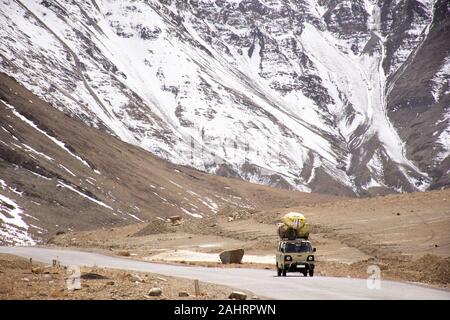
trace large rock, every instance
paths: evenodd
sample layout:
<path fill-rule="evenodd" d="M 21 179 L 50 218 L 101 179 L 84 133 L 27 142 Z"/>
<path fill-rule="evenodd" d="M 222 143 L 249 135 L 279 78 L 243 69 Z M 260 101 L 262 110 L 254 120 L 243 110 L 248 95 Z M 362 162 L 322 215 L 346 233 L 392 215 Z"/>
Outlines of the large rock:
<path fill-rule="evenodd" d="M 172 216 L 168 218 L 169 222 L 173 224 L 174 225 L 176 225 L 181 224 L 182 220 L 182 217 L 178 215 L 174 216 Z"/>
<path fill-rule="evenodd" d="M 229 295 L 229 299 L 242 300 L 246 300 L 248 295 L 243 292 L 238 291 L 234 291 Z"/>
<path fill-rule="evenodd" d="M 97 273 L 89 272 L 87 273 L 83 273 L 80 277 L 81 279 L 86 280 L 99 280 L 108 279 L 108 277 L 102 275 Z"/>
<path fill-rule="evenodd" d="M 127 277 L 129 281 L 136 283 L 142 283 L 146 281 L 143 278 L 136 274 L 127 274 Z"/>
<path fill-rule="evenodd" d="M 148 294 L 150 296 L 160 296 L 162 295 L 162 291 L 161 288 L 155 287 L 151 289 Z"/>
<path fill-rule="evenodd" d="M 223 264 L 237 263 L 241 263 L 242 259 L 244 255 L 244 249 L 237 249 L 233 250 L 228 250 L 221 252 L 219 256 Z"/>

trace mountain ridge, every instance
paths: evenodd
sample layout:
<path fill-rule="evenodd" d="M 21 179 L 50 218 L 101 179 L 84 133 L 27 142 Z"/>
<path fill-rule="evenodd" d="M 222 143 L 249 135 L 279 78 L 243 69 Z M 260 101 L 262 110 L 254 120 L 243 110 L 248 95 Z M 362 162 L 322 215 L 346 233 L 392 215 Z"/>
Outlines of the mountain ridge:
<path fill-rule="evenodd" d="M 279 0 L 205 1 L 124 1 L 86 1 L 64 5 L 50 1 L 23 2 L 8 0 L 2 10 L 1 71 L 11 76 L 58 109 L 91 125 L 175 163 L 192 166 L 203 171 L 283 188 L 346 195 L 365 195 L 417 191 L 449 186 L 449 117 L 448 73 L 445 66 L 449 48 L 445 38 L 448 13 L 445 1 L 286 1 Z M 407 83 L 425 73 L 419 87 Z M 437 47 L 441 48 L 438 55 L 420 54 Z M 417 139 L 416 125 L 427 132 Z M 438 79 L 439 90 L 432 90 L 433 79 Z M 420 113 L 419 121 L 411 110 L 411 106 Z M 415 97 L 421 89 L 425 98 Z"/>

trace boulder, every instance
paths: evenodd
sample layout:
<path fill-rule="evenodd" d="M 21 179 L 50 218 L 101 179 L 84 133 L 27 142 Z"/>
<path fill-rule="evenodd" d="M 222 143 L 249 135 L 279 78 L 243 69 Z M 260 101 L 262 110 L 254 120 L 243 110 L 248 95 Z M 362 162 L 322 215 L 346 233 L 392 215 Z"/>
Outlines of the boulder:
<path fill-rule="evenodd" d="M 234 250 L 228 250 L 221 252 L 219 256 L 222 263 L 224 264 L 237 263 L 241 263 L 242 259 L 244 255 L 244 249 L 236 249 Z"/>
<path fill-rule="evenodd" d="M 131 255 L 129 251 L 121 251 L 117 252 L 117 255 L 122 256 L 123 256 L 127 257 Z"/>
<path fill-rule="evenodd" d="M 81 279 L 86 280 L 97 280 L 108 279 L 107 277 L 99 274 L 97 273 L 89 272 L 87 273 L 83 273 L 80 277 Z"/>
<path fill-rule="evenodd" d="M 181 297 L 189 297 L 189 293 L 185 291 L 180 291 L 182 292 L 179 292 L 178 296 Z"/>
<path fill-rule="evenodd" d="M 161 288 L 155 287 L 151 289 L 150 290 L 148 294 L 150 296 L 160 296 L 162 295 L 162 291 Z"/>
<path fill-rule="evenodd" d="M 243 292 L 238 291 L 234 291 L 229 295 L 229 299 L 242 300 L 246 300 L 248 295 Z"/>
<path fill-rule="evenodd" d="M 178 216 L 172 216 L 168 218 L 171 223 L 174 224 L 180 224 L 182 219 L 182 217 L 177 215 Z"/>
<path fill-rule="evenodd" d="M 45 272 L 45 268 L 43 267 L 32 267 L 31 270 L 32 273 L 36 274 L 40 274 Z"/>
<path fill-rule="evenodd" d="M 143 278 L 136 274 L 127 274 L 128 280 L 135 283 L 141 283 L 145 282 Z"/>

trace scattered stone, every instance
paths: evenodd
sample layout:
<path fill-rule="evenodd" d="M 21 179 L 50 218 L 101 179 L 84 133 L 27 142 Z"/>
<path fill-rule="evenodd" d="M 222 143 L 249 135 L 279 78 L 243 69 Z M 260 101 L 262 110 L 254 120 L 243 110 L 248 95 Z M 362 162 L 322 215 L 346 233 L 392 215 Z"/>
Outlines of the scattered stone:
<path fill-rule="evenodd" d="M 161 288 L 155 287 L 151 289 L 148 294 L 150 296 L 160 296 L 162 295 L 162 291 Z"/>
<path fill-rule="evenodd" d="M 96 273 L 90 272 L 88 273 L 83 273 L 80 277 L 81 279 L 86 280 L 99 280 L 108 279 L 107 277 Z"/>
<path fill-rule="evenodd" d="M 254 296 L 250 299 L 253 300 L 259 300 L 259 297 L 258 296 Z"/>
<path fill-rule="evenodd" d="M 129 280 L 129 281 L 137 283 L 136 282 L 142 283 L 145 282 L 144 279 L 139 276 L 140 275 L 134 274 L 128 274 L 127 276 Z"/>
<path fill-rule="evenodd" d="M 243 292 L 238 291 L 234 291 L 229 295 L 229 299 L 242 300 L 246 300 L 248 295 Z"/>
<path fill-rule="evenodd" d="M 244 255 L 244 249 L 236 249 L 234 250 L 228 250 L 221 252 L 219 256 L 222 263 L 224 264 L 237 263 L 241 263 L 242 260 Z"/>
<path fill-rule="evenodd" d="M 189 297 L 189 293 L 185 291 L 180 291 L 182 292 L 179 292 L 178 296 L 181 297 Z"/>
<path fill-rule="evenodd" d="M 107 280 L 106 285 L 113 285 L 116 283 L 113 281 L 108 281 Z"/>
<path fill-rule="evenodd" d="M 234 219 L 233 217 L 228 217 L 228 222 L 232 222 Z"/>
<path fill-rule="evenodd" d="M 44 273 L 45 269 L 42 267 L 32 267 L 31 270 L 31 272 L 35 274 L 39 274 Z"/>
<path fill-rule="evenodd" d="M 167 219 L 169 219 L 169 223 L 170 222 L 173 224 L 181 224 L 182 218 L 181 216 L 177 215 L 176 216 L 172 216 Z"/>
<path fill-rule="evenodd" d="M 13 291 L 13 287 L 8 285 L 0 285 L 0 294 L 5 294 L 9 293 Z"/>
<path fill-rule="evenodd" d="M 67 294 L 63 293 L 65 292 L 60 290 L 57 290 L 53 291 L 49 293 L 49 297 L 57 299 L 57 298 L 61 298 L 65 296 Z"/>
<path fill-rule="evenodd" d="M 118 253 L 117 251 L 117 255 L 122 256 L 130 256 L 130 252 L 128 251 L 119 251 Z"/>
<path fill-rule="evenodd" d="M 167 282 L 168 280 L 164 278 L 160 277 L 156 277 L 158 278 L 156 279 L 164 282 Z"/>
<path fill-rule="evenodd" d="M 31 281 L 27 278 L 22 278 L 22 281 L 27 282 Z"/>
<path fill-rule="evenodd" d="M 216 227 L 217 225 L 218 224 L 214 223 L 209 226 L 211 227 Z"/>
<path fill-rule="evenodd" d="M 74 291 L 81 290 L 81 287 L 89 287 L 89 285 L 85 284 L 80 285 L 82 286 L 74 286 L 68 289 L 70 291 Z"/>
<path fill-rule="evenodd" d="M 398 211 L 396 215 L 399 216 L 400 216 L 400 213 Z"/>

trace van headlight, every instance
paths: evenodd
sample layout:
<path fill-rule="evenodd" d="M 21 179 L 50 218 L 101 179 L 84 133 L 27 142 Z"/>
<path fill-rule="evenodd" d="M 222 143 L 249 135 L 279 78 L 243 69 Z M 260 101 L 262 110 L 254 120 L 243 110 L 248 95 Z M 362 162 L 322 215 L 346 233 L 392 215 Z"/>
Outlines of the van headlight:
<path fill-rule="evenodd" d="M 314 261 L 314 256 L 313 255 L 309 255 L 307 258 L 307 261 Z"/>
<path fill-rule="evenodd" d="M 286 261 L 292 261 L 292 257 L 290 255 L 286 255 L 284 259 Z"/>

